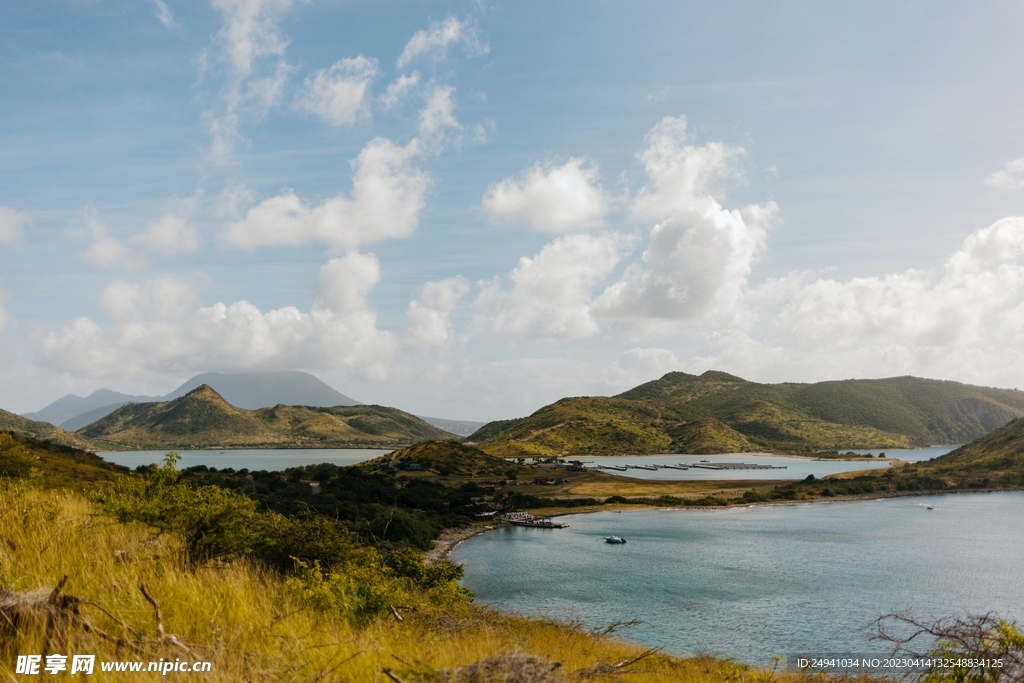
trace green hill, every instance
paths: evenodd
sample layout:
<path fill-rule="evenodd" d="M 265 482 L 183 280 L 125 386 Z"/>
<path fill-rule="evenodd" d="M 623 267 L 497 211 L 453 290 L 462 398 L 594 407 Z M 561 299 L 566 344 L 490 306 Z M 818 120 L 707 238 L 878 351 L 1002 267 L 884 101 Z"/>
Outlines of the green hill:
<path fill-rule="evenodd" d="M 292 406 L 279 405 L 254 411 L 253 416 L 271 429 L 289 434 L 293 439 L 302 440 L 312 444 L 330 443 L 364 447 L 383 443 L 391 447 L 430 439 L 449 438 L 453 435 L 434 426 L 417 417 L 394 408 L 370 405 L 324 407 Z"/>
<path fill-rule="evenodd" d="M 434 440 L 415 444 L 361 464 L 361 468 L 371 471 L 378 470 L 422 470 L 446 476 L 487 477 L 507 478 L 510 472 L 519 473 L 523 468 L 473 447 L 449 440 Z"/>
<path fill-rule="evenodd" d="M 706 453 L 757 451 L 800 453 L 857 448 L 899 448 L 947 443 L 964 443 L 980 437 L 1024 413 L 1024 393 L 1015 390 L 993 389 L 951 382 L 907 377 L 873 380 L 851 380 L 810 384 L 759 384 L 721 372 L 709 371 L 699 376 L 674 372 L 613 397 L 568 398 L 542 408 L 527 418 L 488 424 L 467 438 L 488 452 L 505 456 L 553 456 L 667 452 Z"/>
<path fill-rule="evenodd" d="M 247 410 L 234 407 L 207 385 L 202 385 L 182 397 L 162 403 L 130 403 L 76 432 L 111 450 L 206 448 L 291 448 L 398 447 L 426 439 L 453 436 L 397 409 L 377 406 L 343 406 L 328 408 L 283 405 L 257 410 Z"/>
<path fill-rule="evenodd" d="M 899 473 L 903 477 L 926 477 L 942 479 L 946 486 L 961 488 L 1024 487 L 1024 419 L 1018 418 L 985 436 L 943 456 L 927 461 L 904 466 Z"/>
<path fill-rule="evenodd" d="M 129 473 L 127 468 L 108 463 L 92 453 L 64 445 L 23 436 L 0 430 L 0 478 L 27 479 L 46 488 L 80 488 L 84 485 L 113 479 L 119 474 Z"/>
<path fill-rule="evenodd" d="M 85 438 L 59 428 L 47 422 L 35 421 L 0 409 L 0 431 L 5 431 L 16 435 L 38 439 L 83 449 L 91 449 L 92 445 Z"/>
<path fill-rule="evenodd" d="M 781 499 L 798 500 L 851 495 L 897 495 L 992 490 L 1024 490 L 1024 418 L 1018 418 L 985 436 L 947 454 L 927 461 L 903 464 L 897 467 L 832 475 L 823 479 L 810 479 L 778 486 L 770 491 L 746 491 L 743 496 L 745 503 Z"/>

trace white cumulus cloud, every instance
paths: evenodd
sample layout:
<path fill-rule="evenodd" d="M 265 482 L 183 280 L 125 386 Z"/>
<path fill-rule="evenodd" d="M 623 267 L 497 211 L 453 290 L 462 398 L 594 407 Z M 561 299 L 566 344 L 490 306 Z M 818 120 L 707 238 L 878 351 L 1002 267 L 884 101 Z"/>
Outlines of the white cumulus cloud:
<path fill-rule="evenodd" d="M 171 213 L 166 213 L 148 227 L 146 231 L 130 239 L 132 243 L 143 245 L 152 251 L 164 255 L 193 253 L 199 249 L 201 238 L 197 228 L 185 217 Z"/>
<path fill-rule="evenodd" d="M 369 116 L 368 95 L 369 86 L 379 73 L 377 60 L 360 55 L 354 58 L 342 59 L 327 69 L 321 69 L 305 80 L 302 90 L 296 100 L 296 108 L 314 114 L 327 123 L 336 127 L 352 123 Z"/>
<path fill-rule="evenodd" d="M 485 209 L 494 219 L 504 222 L 525 223 L 534 231 L 562 233 L 589 229 L 601 225 L 610 203 L 599 185 L 597 167 L 584 167 L 584 159 L 572 158 L 562 165 L 538 164 L 527 170 L 517 178 L 507 178 L 491 186 L 484 195 L 482 202 Z"/>
<path fill-rule="evenodd" d="M 575 234 L 562 236 L 544 246 L 534 258 L 522 257 L 509 277 L 514 284 L 510 291 L 503 290 L 497 280 L 482 293 L 479 301 L 484 307 L 493 307 L 492 327 L 496 331 L 559 339 L 577 339 L 594 335 L 600 329 L 593 313 L 593 289 L 606 279 L 631 247 L 633 239 L 613 233 L 597 235 Z"/>
<path fill-rule="evenodd" d="M 666 117 L 647 135 L 647 146 L 640 154 L 649 181 L 637 194 L 631 210 L 637 219 L 655 221 L 642 262 L 631 265 L 619 281 L 609 286 L 595 305 L 600 316 L 643 324 L 659 321 L 681 321 L 709 315 L 728 321 L 741 313 L 747 281 L 755 261 L 766 250 L 768 230 L 778 210 L 774 202 L 737 209 L 724 209 L 713 194 L 716 182 L 738 174 L 733 162 L 743 151 L 713 142 L 698 147 L 690 143 L 684 118 Z"/>
<path fill-rule="evenodd" d="M 166 255 L 195 253 L 203 242 L 198 230 L 190 221 L 190 217 L 196 211 L 201 191 L 194 195 L 186 198 L 176 198 L 169 201 L 167 209 L 159 219 L 150 224 L 145 231 L 130 238 L 129 243 L 140 245 L 155 253 Z"/>
<path fill-rule="evenodd" d="M 125 269 L 132 270 L 144 267 L 146 263 L 145 258 L 137 253 L 124 243 L 110 235 L 104 223 L 100 220 L 95 208 L 90 205 L 85 208 L 83 213 L 91 238 L 91 242 L 85 250 L 79 254 L 79 258 L 88 262 L 96 267 L 106 269 Z"/>
<path fill-rule="evenodd" d="M 197 307 L 198 293 L 192 283 L 172 278 L 159 278 L 140 285 L 114 281 L 99 297 L 98 304 L 108 323 L 104 326 L 84 316 L 43 337 L 38 351 L 41 363 L 46 367 L 83 376 L 109 378 L 212 370 L 264 368 L 350 368 L 359 376 L 382 380 L 396 347 L 392 334 L 376 328 L 376 315 L 365 298 L 380 280 L 380 267 L 375 255 L 353 252 L 324 264 L 316 281 L 316 297 L 308 313 L 291 306 L 263 312 L 247 301 Z"/>
<path fill-rule="evenodd" d="M 1005 163 L 1002 169 L 994 173 L 986 178 L 985 183 L 1003 190 L 1011 190 L 1024 189 L 1024 157 L 1022 157 Z"/>
<path fill-rule="evenodd" d="M 442 346 L 453 338 L 453 331 L 450 317 L 459 301 L 469 292 L 470 286 L 467 280 L 460 275 L 439 281 L 429 282 L 421 287 L 416 298 L 409 303 L 407 313 L 410 323 L 408 335 L 413 343 L 424 346 Z"/>
<path fill-rule="evenodd" d="M 385 92 L 380 98 L 382 104 L 386 112 L 393 109 L 403 97 L 404 97 L 420 83 L 420 75 L 418 71 L 413 71 L 411 74 L 399 76 L 388 85 Z"/>
<path fill-rule="evenodd" d="M 444 21 L 432 23 L 426 30 L 417 31 L 407 43 L 396 63 L 399 69 L 405 68 L 408 64 L 418 57 L 426 55 L 438 59 L 444 58 L 450 45 L 462 43 L 470 57 L 488 53 L 490 48 L 479 39 L 474 26 L 468 21 L 461 21 L 454 17 L 448 17 Z"/>
<path fill-rule="evenodd" d="M 455 103 L 454 98 L 454 88 L 449 86 L 434 86 L 427 97 L 425 106 L 421 112 L 418 129 L 421 138 L 425 141 L 434 141 L 448 129 L 458 129 L 460 125 L 454 114 Z"/>
<path fill-rule="evenodd" d="M 416 141 L 405 146 L 399 146 L 384 138 L 376 138 L 366 145 L 355 160 L 352 191 L 313 205 L 301 199 L 291 190 L 263 201 L 249 209 L 243 218 L 230 224 L 221 236 L 227 245 L 248 249 L 273 246 L 299 246 L 314 243 L 322 243 L 335 248 L 350 249 L 379 240 L 406 237 L 416 229 L 430 182 L 428 175 L 413 165 L 412 160 L 418 152 Z"/>
<path fill-rule="evenodd" d="M 777 320 L 797 347 L 827 343 L 832 349 L 894 344 L 914 349 L 930 347 L 956 349 L 1024 331 L 1024 319 L 1018 317 L 1024 291 L 1024 218 L 1011 216 L 970 234 L 946 262 L 941 276 L 937 280 L 930 272 L 913 270 L 876 277 L 861 277 L 848 280 L 818 279 L 809 284 L 794 286 Z"/>
<path fill-rule="evenodd" d="M 19 242 L 23 236 L 23 229 L 30 219 L 30 215 L 26 212 L 19 211 L 11 208 L 0 205 L 0 245 L 10 245 Z"/>

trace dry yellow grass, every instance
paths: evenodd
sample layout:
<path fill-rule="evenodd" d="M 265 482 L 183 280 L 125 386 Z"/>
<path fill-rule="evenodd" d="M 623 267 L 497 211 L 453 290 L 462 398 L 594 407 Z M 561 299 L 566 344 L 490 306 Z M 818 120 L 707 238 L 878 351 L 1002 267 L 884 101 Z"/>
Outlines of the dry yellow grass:
<path fill-rule="evenodd" d="M 178 540 L 171 535 L 156 536 L 143 527 L 118 523 L 102 515 L 85 499 L 73 493 L 39 490 L 20 483 L 0 479 L 0 588 L 20 592 L 49 590 L 67 575 L 64 592 L 103 606 L 117 621 L 90 604 L 82 606 L 82 614 L 92 625 L 141 644 L 141 652 L 120 648 L 97 635 L 71 629 L 65 642 L 44 653 L 45 625 L 24 623 L 16 634 L 0 634 L 0 681 L 26 680 L 13 672 L 17 654 L 97 654 L 96 672 L 89 680 L 167 680 L 157 673 L 101 673 L 99 661 L 189 658 L 183 651 L 157 640 L 154 612 L 138 588 L 144 583 L 161 607 L 165 629 L 193 649 L 195 659 L 212 661 L 212 673 L 171 675 L 205 681 L 389 681 L 382 670 L 387 666 L 401 681 L 431 680 L 428 675 L 503 653 L 523 653 L 559 662 L 567 680 L 582 680 L 574 672 L 634 658 L 643 651 L 641 647 L 606 637 L 595 637 L 579 627 L 502 614 L 472 605 L 455 610 L 406 612 L 402 623 L 389 615 L 359 629 L 337 616 L 320 613 L 296 603 L 285 587 L 285 578 L 243 562 L 192 567 L 185 563 Z M 629 668 L 628 680 L 643 683 L 667 682 L 698 683 L 796 680 L 713 659 L 679 659 L 656 653 Z"/>

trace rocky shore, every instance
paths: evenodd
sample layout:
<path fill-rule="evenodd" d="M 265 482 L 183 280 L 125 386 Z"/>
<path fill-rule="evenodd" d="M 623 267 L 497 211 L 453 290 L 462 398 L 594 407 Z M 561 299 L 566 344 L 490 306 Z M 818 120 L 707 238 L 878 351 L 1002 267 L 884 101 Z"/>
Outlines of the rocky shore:
<path fill-rule="evenodd" d="M 424 561 L 428 566 L 432 566 L 446 559 L 455 547 L 460 543 L 475 536 L 497 528 L 495 525 L 473 525 L 466 527 L 445 529 L 434 542 L 433 547 L 425 554 Z"/>

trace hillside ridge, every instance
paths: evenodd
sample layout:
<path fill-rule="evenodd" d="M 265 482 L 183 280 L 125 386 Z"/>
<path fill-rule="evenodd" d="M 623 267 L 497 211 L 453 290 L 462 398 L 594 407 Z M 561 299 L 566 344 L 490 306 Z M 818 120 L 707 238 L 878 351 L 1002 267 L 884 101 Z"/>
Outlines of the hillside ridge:
<path fill-rule="evenodd" d="M 440 430 L 409 414 L 394 408 L 364 405 L 327 407 L 278 405 L 257 410 L 247 410 L 232 405 L 210 386 L 204 384 L 173 400 L 156 403 L 128 403 L 75 433 L 110 450 L 180 449 L 187 448 L 291 448 L 398 447 L 428 439 L 454 438 L 452 434 Z"/>
<path fill-rule="evenodd" d="M 799 383 L 759 384 L 721 371 L 708 371 L 698 376 L 674 371 L 614 396 L 565 398 L 544 407 L 524 418 L 489 423 L 467 438 L 488 452 L 505 456 L 540 456 L 635 454 L 663 452 L 710 453 L 761 451 L 800 454 L 858 448 L 899 448 L 974 441 L 1014 419 L 1024 416 L 1024 392 L 912 377 Z"/>

